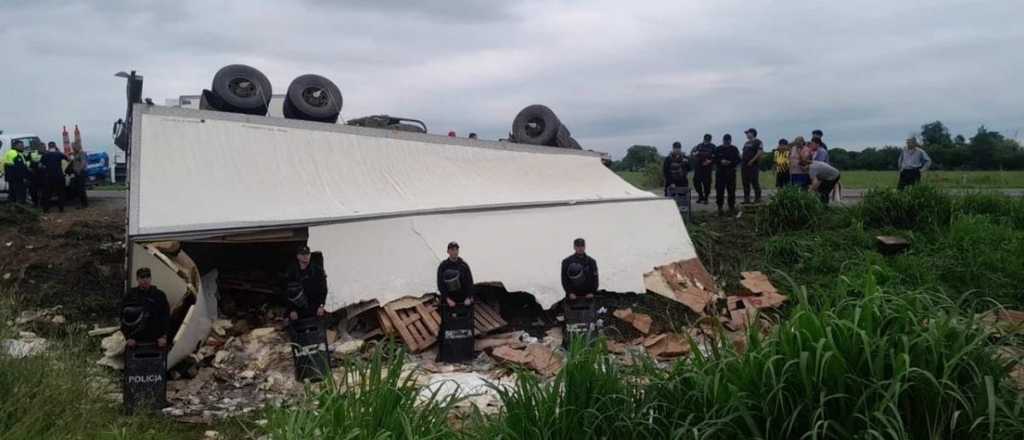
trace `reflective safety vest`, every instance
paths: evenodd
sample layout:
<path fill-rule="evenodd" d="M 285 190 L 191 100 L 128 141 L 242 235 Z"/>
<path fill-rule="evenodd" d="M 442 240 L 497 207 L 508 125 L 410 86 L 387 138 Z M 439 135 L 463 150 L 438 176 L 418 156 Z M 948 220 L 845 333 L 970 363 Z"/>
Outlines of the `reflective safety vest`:
<path fill-rule="evenodd" d="M 13 165 L 15 161 L 19 154 L 17 151 L 12 148 L 7 151 L 4 156 L 3 160 L 4 165 L 8 166 Z"/>
<path fill-rule="evenodd" d="M 775 150 L 774 155 L 774 161 L 776 172 L 781 173 L 789 171 L 789 158 L 790 152 L 782 150 Z"/>

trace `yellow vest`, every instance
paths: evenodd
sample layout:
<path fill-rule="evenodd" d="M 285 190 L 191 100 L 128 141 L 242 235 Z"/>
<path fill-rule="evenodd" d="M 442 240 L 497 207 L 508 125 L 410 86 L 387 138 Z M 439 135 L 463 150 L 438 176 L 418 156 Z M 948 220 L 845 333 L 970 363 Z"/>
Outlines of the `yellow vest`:
<path fill-rule="evenodd" d="M 775 150 L 774 155 L 774 161 L 775 167 L 777 172 L 789 171 L 789 151 Z"/>
<path fill-rule="evenodd" d="M 15 161 L 19 154 L 15 149 L 9 149 L 5 154 L 3 160 L 5 165 L 13 165 Z"/>

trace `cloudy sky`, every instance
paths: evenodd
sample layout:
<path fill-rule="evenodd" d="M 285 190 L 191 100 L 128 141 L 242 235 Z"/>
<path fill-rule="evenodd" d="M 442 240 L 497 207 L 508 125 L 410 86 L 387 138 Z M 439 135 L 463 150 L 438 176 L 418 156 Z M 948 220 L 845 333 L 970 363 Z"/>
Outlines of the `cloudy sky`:
<path fill-rule="evenodd" d="M 516 112 L 526 105 L 540 102 L 553 108 L 584 146 L 621 155 L 630 144 L 651 144 L 664 151 L 674 139 L 691 146 L 706 132 L 739 136 L 746 127 L 758 127 L 764 139 L 788 138 L 822 128 L 830 145 L 857 148 L 898 142 L 925 122 L 940 119 L 956 133 L 972 134 L 979 124 L 1024 139 L 1024 29 L 1022 0 L 936 1 L 675 0 L 671 1 L 364 1 L 91 1 L 1 0 L 0 128 L 8 132 L 30 132 L 59 141 L 60 126 L 80 124 L 88 149 L 110 145 L 110 123 L 124 114 L 124 83 L 112 73 L 133 68 L 145 76 L 144 95 L 158 101 L 207 89 L 216 70 L 225 64 L 246 63 L 261 69 L 272 81 L 275 93 L 283 93 L 294 76 L 317 72 L 337 82 L 344 96 L 343 118 L 383 113 L 423 119 L 434 132 L 477 132 L 487 139 L 506 135 Z"/>

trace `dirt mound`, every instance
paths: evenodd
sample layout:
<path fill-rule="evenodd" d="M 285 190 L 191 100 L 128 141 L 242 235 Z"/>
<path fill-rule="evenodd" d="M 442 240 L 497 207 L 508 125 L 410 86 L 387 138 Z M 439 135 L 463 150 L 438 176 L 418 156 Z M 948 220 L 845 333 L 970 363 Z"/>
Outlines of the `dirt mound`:
<path fill-rule="evenodd" d="M 125 254 L 124 237 L 124 209 L 120 206 L 95 207 L 83 210 L 70 209 L 63 213 L 40 214 L 37 210 L 20 206 L 2 205 L 0 209 L 0 287 L 18 296 L 23 307 L 40 308 L 62 305 L 69 319 L 88 322 L 106 321 L 119 301 L 125 279 L 123 264 Z"/>

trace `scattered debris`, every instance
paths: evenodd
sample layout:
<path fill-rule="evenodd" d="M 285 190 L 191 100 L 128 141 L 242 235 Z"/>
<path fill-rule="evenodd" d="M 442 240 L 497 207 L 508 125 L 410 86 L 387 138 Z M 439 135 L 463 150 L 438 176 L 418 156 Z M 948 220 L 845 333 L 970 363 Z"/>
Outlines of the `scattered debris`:
<path fill-rule="evenodd" d="M 48 346 L 47 340 L 38 336 L 31 332 L 21 331 L 17 339 L 9 339 L 3 340 L 0 344 L 3 353 L 15 359 L 19 359 L 37 355 L 45 351 Z"/>
<path fill-rule="evenodd" d="M 553 376 L 561 369 L 563 362 L 562 355 L 555 353 L 548 345 L 541 343 L 533 343 L 528 345 L 523 349 L 519 349 L 508 346 L 501 346 L 494 349 L 491 354 L 496 358 L 500 360 L 530 368 L 545 377 L 549 377 Z"/>
<path fill-rule="evenodd" d="M 62 306 L 58 305 L 50 308 L 35 310 L 23 310 L 15 320 L 15 325 L 22 326 L 35 322 L 48 321 L 55 324 L 60 324 L 64 323 L 64 317 L 58 313 L 62 308 Z"/>
<path fill-rule="evenodd" d="M 423 351 L 434 344 L 440 328 L 441 321 L 433 295 L 420 298 L 405 297 L 391 302 L 380 307 L 378 314 L 381 327 L 385 335 L 394 336 L 399 336 L 412 353 Z M 495 308 L 483 302 L 477 302 L 473 304 L 475 335 L 482 336 L 507 325 Z"/>
<path fill-rule="evenodd" d="M 741 279 L 740 284 L 745 290 L 744 294 L 749 295 L 756 295 L 774 293 L 778 293 L 777 290 L 764 273 L 757 271 L 751 272 L 741 272 Z"/>
<path fill-rule="evenodd" d="M 714 281 L 698 258 L 694 258 L 656 267 L 654 271 L 644 274 L 644 283 L 647 290 L 676 301 L 685 305 L 698 315 L 704 315 L 707 307 L 718 294 Z"/>
<path fill-rule="evenodd" d="M 657 359 L 673 358 L 688 354 L 690 350 L 690 345 L 686 338 L 676 333 L 668 333 L 658 335 L 650 336 L 643 341 L 643 345 L 651 357 Z"/>
<path fill-rule="evenodd" d="M 976 316 L 981 326 L 991 333 L 997 336 L 1003 336 L 1024 331 L 1024 311 L 1004 309 L 997 309 L 984 312 Z"/>
<path fill-rule="evenodd" d="M 124 366 L 124 353 L 126 345 L 126 340 L 121 332 L 118 330 L 101 340 L 101 346 L 104 351 L 103 357 L 97 362 L 98 365 L 105 366 L 118 370 L 123 370 Z"/>
<path fill-rule="evenodd" d="M 514 348 L 520 348 L 525 347 L 525 343 L 523 341 L 523 337 L 529 335 L 522 331 L 514 331 L 514 332 L 499 334 L 476 339 L 474 349 L 478 352 L 501 346 L 510 346 Z"/>
<path fill-rule="evenodd" d="M 100 336 L 107 336 L 116 332 L 120 330 L 120 326 L 110 326 L 108 327 L 97 327 L 92 330 L 88 331 L 88 335 L 93 337 Z"/>
<path fill-rule="evenodd" d="M 456 409 L 468 410 L 470 406 L 475 406 L 484 414 L 494 414 L 500 410 L 500 400 L 498 388 L 511 386 L 512 382 L 508 380 L 494 379 L 484 374 L 476 372 L 450 372 L 418 376 L 418 383 L 423 386 L 419 393 L 419 398 L 423 400 L 431 398 L 443 401 L 451 396 L 459 396 L 464 398 L 456 405 Z"/>
<path fill-rule="evenodd" d="M 644 335 L 649 334 L 653 320 L 650 316 L 642 313 L 635 313 L 629 308 L 624 309 L 620 309 L 613 312 L 613 315 L 618 318 L 633 325 L 634 328 Z"/>
<path fill-rule="evenodd" d="M 364 341 L 359 339 L 342 342 L 343 341 L 337 341 L 329 346 L 331 353 L 336 357 L 343 357 L 360 351 L 364 345 Z"/>

